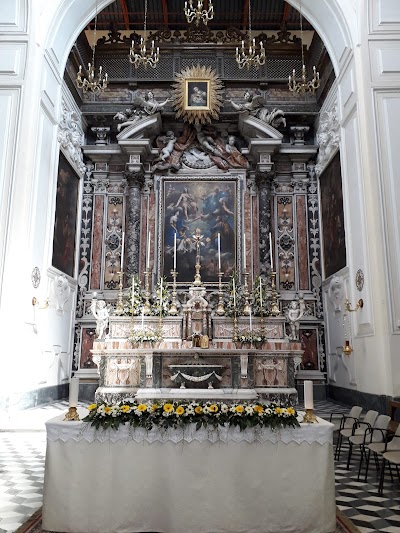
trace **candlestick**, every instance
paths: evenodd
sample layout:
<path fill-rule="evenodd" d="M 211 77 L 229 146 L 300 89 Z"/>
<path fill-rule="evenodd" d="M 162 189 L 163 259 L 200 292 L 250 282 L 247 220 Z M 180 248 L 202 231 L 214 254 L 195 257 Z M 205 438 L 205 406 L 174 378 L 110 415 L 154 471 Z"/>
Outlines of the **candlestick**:
<path fill-rule="evenodd" d="M 173 262 L 174 266 L 174 270 L 176 270 L 176 231 L 174 234 L 174 264 Z"/>
<path fill-rule="evenodd" d="M 219 273 L 221 270 L 221 257 L 220 240 L 220 233 L 218 233 L 218 259 Z"/>
<path fill-rule="evenodd" d="M 123 296 L 123 276 L 124 272 L 122 271 L 117 272 L 119 279 L 119 287 L 117 303 L 116 310 L 116 315 L 123 315 L 124 311 Z"/>
<path fill-rule="evenodd" d="M 134 275 L 132 278 L 132 295 L 131 300 L 132 312 L 132 316 L 134 313 L 134 296 L 135 288 L 135 284 Z"/>
<path fill-rule="evenodd" d="M 151 235 L 149 231 L 148 233 L 148 242 L 147 251 L 146 266 L 146 270 L 149 271 L 150 261 L 150 251 Z"/>
<path fill-rule="evenodd" d="M 163 279 L 161 276 L 160 287 L 160 314 L 162 313 L 162 309 L 163 295 Z"/>
<path fill-rule="evenodd" d="M 145 295 L 144 312 L 146 315 L 150 315 L 151 311 L 150 298 L 151 294 L 150 293 L 150 273 L 148 270 L 144 272 L 145 278 Z"/>
<path fill-rule="evenodd" d="M 251 310 L 250 308 L 249 318 L 249 322 L 250 332 L 252 332 L 252 315 Z"/>
<path fill-rule="evenodd" d="M 173 278 L 172 297 L 172 301 L 170 306 L 169 313 L 171 315 L 176 315 L 178 314 L 177 303 L 177 298 L 176 283 L 177 273 L 175 269 L 171 271 L 171 274 Z"/>
<path fill-rule="evenodd" d="M 222 279 L 223 274 L 220 270 L 218 274 L 219 279 L 218 288 L 218 300 L 217 311 L 216 311 L 219 316 L 224 316 L 225 312 L 223 301 Z"/>
<path fill-rule="evenodd" d="M 269 232 L 269 236 L 270 252 L 270 258 L 271 270 L 273 270 L 273 256 L 272 239 L 271 232 Z"/>
<path fill-rule="evenodd" d="M 243 246 L 244 250 L 243 265 L 244 270 L 246 270 L 246 236 L 244 232 L 243 237 Z"/>
<path fill-rule="evenodd" d="M 144 327 L 144 306 L 142 307 L 141 322 L 141 328 L 143 331 Z"/>
<path fill-rule="evenodd" d="M 263 302 L 262 295 L 262 280 L 260 276 L 259 281 L 260 297 L 260 309 L 262 313 Z"/>
<path fill-rule="evenodd" d="M 235 279 L 234 277 L 232 278 L 233 284 L 233 297 L 234 309 L 236 313 L 236 292 L 235 283 Z"/>
<path fill-rule="evenodd" d="M 270 275 L 271 283 L 271 308 L 270 315 L 273 316 L 280 316 L 281 313 L 278 304 L 278 299 L 279 295 L 276 289 L 276 272 L 275 272 L 271 269 Z"/>
<path fill-rule="evenodd" d="M 248 279 L 249 273 L 245 271 L 244 274 L 244 290 L 243 290 L 245 302 L 243 312 L 246 315 L 250 315 L 251 311 L 250 299 L 249 296 L 248 283 Z"/>
<path fill-rule="evenodd" d="M 123 271 L 124 255 L 124 246 L 125 236 L 125 232 L 122 232 L 122 238 L 121 249 L 121 253 L 120 270 Z"/>

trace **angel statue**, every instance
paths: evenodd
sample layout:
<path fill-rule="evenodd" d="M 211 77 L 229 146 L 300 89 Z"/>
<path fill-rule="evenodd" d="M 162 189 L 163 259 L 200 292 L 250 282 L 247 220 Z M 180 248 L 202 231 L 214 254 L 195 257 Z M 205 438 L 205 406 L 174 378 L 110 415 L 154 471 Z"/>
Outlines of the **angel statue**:
<path fill-rule="evenodd" d="M 247 90 L 244 95 L 245 103 L 237 103 L 229 99 L 229 101 L 235 110 L 242 112 L 247 111 L 252 115 L 277 129 L 280 125 L 286 126 L 286 120 L 284 117 L 284 113 L 282 110 L 275 108 L 270 112 L 266 106 L 266 100 L 260 95 Z"/>
<path fill-rule="evenodd" d="M 133 102 L 133 108 L 127 108 L 125 111 L 119 112 L 114 116 L 114 120 L 119 120 L 123 122 L 117 125 L 118 132 L 125 127 L 134 123 L 147 115 L 152 115 L 162 110 L 172 99 L 168 98 L 162 102 L 157 102 L 152 91 L 146 91 L 144 98 L 140 96 L 136 96 Z"/>
<path fill-rule="evenodd" d="M 289 339 L 293 341 L 299 340 L 299 323 L 305 312 L 305 303 L 302 297 L 298 299 L 300 301 L 295 300 L 291 301 L 290 305 L 286 311 L 286 318 L 289 323 L 290 331 L 289 335 Z"/>
<path fill-rule="evenodd" d="M 109 318 L 109 308 L 104 300 L 98 300 L 95 298 L 93 298 L 90 309 L 91 309 L 93 315 L 96 320 L 96 339 L 104 339 L 105 332 L 108 326 Z"/>

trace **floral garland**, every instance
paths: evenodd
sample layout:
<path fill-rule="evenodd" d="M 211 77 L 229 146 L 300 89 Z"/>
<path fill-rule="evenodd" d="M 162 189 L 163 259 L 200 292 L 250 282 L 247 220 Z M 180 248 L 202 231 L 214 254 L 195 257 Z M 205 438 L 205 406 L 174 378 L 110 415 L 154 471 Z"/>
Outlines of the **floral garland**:
<path fill-rule="evenodd" d="M 122 424 L 129 424 L 133 427 L 142 427 L 149 430 L 155 427 L 167 428 L 171 427 L 176 428 L 185 426 L 192 423 L 196 423 L 196 429 L 209 426 L 216 428 L 220 426 L 237 426 L 242 430 L 255 427 L 267 427 L 273 430 L 288 427 L 299 427 L 296 410 L 291 406 L 285 406 L 279 403 L 236 403 L 228 404 L 221 402 L 174 401 L 146 402 L 142 403 L 127 401 L 117 404 L 109 405 L 105 403 L 93 404 L 89 405 L 89 414 L 82 420 L 89 423 L 97 429 L 102 428 L 110 428 L 117 429 Z"/>

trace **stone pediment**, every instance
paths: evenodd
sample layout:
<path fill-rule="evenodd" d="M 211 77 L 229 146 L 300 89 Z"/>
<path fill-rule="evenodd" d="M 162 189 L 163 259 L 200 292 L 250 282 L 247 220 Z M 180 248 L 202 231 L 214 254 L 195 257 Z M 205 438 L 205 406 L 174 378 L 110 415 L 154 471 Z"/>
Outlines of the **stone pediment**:
<path fill-rule="evenodd" d="M 264 121 L 259 119 L 247 112 L 239 113 L 239 129 L 241 133 L 244 137 L 251 138 L 269 139 L 277 141 L 278 145 L 282 143 L 283 135 L 276 129 Z"/>
<path fill-rule="evenodd" d="M 159 135 L 161 131 L 162 123 L 160 112 L 155 114 L 147 116 L 140 118 L 124 128 L 117 136 L 118 142 L 123 141 L 134 139 L 147 138 L 153 137 Z"/>

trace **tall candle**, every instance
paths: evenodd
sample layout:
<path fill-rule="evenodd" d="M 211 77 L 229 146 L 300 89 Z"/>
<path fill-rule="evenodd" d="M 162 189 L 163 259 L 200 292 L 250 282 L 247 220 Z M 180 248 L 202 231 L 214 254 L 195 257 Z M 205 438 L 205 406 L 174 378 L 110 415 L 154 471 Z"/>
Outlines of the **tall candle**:
<path fill-rule="evenodd" d="M 305 380 L 304 383 L 304 401 L 305 409 L 313 409 L 313 382 L 310 380 Z"/>
<path fill-rule="evenodd" d="M 221 272 L 221 257 L 220 240 L 220 233 L 218 233 L 218 260 L 219 272 Z"/>
<path fill-rule="evenodd" d="M 260 297 L 260 304 L 261 310 L 263 305 L 262 292 L 262 280 L 260 276 L 259 281 Z"/>
<path fill-rule="evenodd" d="M 122 235 L 121 252 L 121 263 L 120 268 L 121 272 L 123 271 L 124 255 L 124 246 L 125 236 L 125 232 L 123 232 Z"/>
<path fill-rule="evenodd" d="M 150 263 L 150 251 L 151 235 L 149 231 L 148 233 L 148 241 L 147 252 L 146 267 L 147 271 L 149 271 Z"/>
<path fill-rule="evenodd" d="M 176 272 L 176 231 L 174 234 L 174 269 Z"/>
<path fill-rule="evenodd" d="M 79 378 L 77 377 L 72 377 L 70 381 L 69 392 L 69 407 L 77 407 L 79 394 Z"/>
<path fill-rule="evenodd" d="M 232 278 L 233 282 L 233 297 L 234 309 L 236 309 L 236 293 L 235 282 L 235 278 Z"/>
<path fill-rule="evenodd" d="M 269 234 L 270 253 L 270 256 L 271 270 L 273 270 L 273 255 L 272 240 L 271 231 Z"/>
<path fill-rule="evenodd" d="M 163 293 L 163 278 L 161 278 L 160 289 L 160 314 L 162 313 L 162 309 Z"/>
<path fill-rule="evenodd" d="M 243 237 L 243 245 L 244 251 L 243 266 L 245 272 L 246 270 L 246 236 L 244 232 Z"/>
<path fill-rule="evenodd" d="M 134 275 L 132 278 L 132 295 L 131 299 L 132 311 L 134 307 L 134 298 L 135 288 L 135 284 Z"/>

